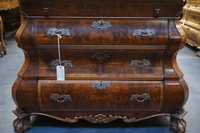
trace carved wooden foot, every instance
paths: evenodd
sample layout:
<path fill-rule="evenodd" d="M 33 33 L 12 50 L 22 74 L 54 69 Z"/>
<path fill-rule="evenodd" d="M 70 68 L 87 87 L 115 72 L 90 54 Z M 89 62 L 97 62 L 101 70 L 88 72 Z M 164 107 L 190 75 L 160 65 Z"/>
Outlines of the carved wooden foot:
<path fill-rule="evenodd" d="M 170 129 L 173 131 L 177 133 L 184 133 L 186 130 L 186 121 L 183 119 L 184 115 L 188 112 L 184 110 L 183 111 L 180 115 L 178 114 L 173 114 L 170 119 Z"/>
<path fill-rule="evenodd" d="M 30 115 L 22 112 L 21 110 L 17 109 L 12 112 L 18 117 L 18 118 L 13 121 L 13 126 L 16 132 L 22 133 L 22 132 L 26 131 L 31 128 L 30 123 Z"/>

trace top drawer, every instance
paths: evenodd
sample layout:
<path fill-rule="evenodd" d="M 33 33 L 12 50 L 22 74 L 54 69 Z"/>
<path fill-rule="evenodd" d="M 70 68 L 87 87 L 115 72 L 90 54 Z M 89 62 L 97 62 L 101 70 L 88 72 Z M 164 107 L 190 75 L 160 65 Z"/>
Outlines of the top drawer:
<path fill-rule="evenodd" d="M 25 17 L 33 18 L 42 17 L 50 17 L 48 16 L 54 17 L 77 16 L 81 16 L 106 17 L 140 17 L 177 17 L 177 14 L 182 11 L 182 8 L 185 2 L 185 0 L 103 0 L 99 1 L 95 0 L 44 0 L 46 1 L 38 0 L 20 0 L 20 9 L 22 13 L 23 13 Z"/>
<path fill-rule="evenodd" d="M 108 44 L 111 45 L 115 44 L 116 45 L 121 45 L 144 44 L 153 45 L 157 44 L 162 45 L 167 45 L 168 41 L 168 23 L 167 19 L 161 19 L 157 20 L 149 19 L 112 19 L 104 18 L 100 19 L 94 18 L 82 18 L 77 19 L 73 18 L 63 19 L 52 19 L 34 19 L 32 24 L 29 20 L 30 25 L 25 29 L 30 32 L 26 32 L 33 38 L 35 45 L 57 45 L 58 40 L 56 34 L 62 34 L 62 38 L 60 40 L 60 45 L 100 45 L 98 44 L 104 45 Z M 26 38 L 23 39 L 28 39 L 26 33 Z"/>

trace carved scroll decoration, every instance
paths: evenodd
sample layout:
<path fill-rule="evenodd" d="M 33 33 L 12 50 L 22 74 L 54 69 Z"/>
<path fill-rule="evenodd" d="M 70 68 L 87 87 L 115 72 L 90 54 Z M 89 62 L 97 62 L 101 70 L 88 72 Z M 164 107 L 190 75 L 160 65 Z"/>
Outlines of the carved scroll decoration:
<path fill-rule="evenodd" d="M 139 61 L 141 60 L 132 60 L 130 64 L 130 67 L 135 66 L 142 68 L 143 67 L 150 65 L 150 61 L 147 59 L 142 59 L 144 60 Z"/>
<path fill-rule="evenodd" d="M 109 23 L 111 22 L 107 22 L 103 20 L 99 20 L 99 21 L 96 22 L 96 21 L 93 22 L 91 26 L 91 27 L 101 29 L 102 30 L 113 26 Z"/>
<path fill-rule="evenodd" d="M 56 94 L 52 94 L 51 99 L 60 103 L 67 101 L 72 101 L 72 100 L 70 95 L 64 95 L 66 94 L 62 95 Z"/>
<path fill-rule="evenodd" d="M 93 53 L 91 57 L 95 59 L 101 60 L 105 59 L 110 58 L 110 55 L 108 53 L 104 52 L 97 52 Z"/>
<path fill-rule="evenodd" d="M 108 116 L 101 114 L 97 114 L 99 115 L 95 115 L 94 118 L 92 115 L 88 116 L 82 116 L 78 118 L 83 119 L 92 123 L 108 123 L 118 119 L 121 119 L 125 122 L 130 122 L 128 123 L 135 121 L 135 118 L 129 119 L 126 117 L 118 116 L 114 116 L 110 115 L 107 117 Z"/>
<path fill-rule="evenodd" d="M 94 83 L 92 84 L 92 88 L 96 88 L 102 90 L 110 87 L 110 84 L 102 81 L 98 81 L 100 82 Z"/>
<path fill-rule="evenodd" d="M 67 60 L 66 60 L 59 62 L 59 59 L 55 59 L 57 60 L 53 60 L 51 64 L 54 66 L 59 66 L 60 65 L 64 66 L 73 67 L 71 61 Z"/>
<path fill-rule="evenodd" d="M 58 29 L 54 27 L 55 28 L 49 28 L 48 32 L 46 33 L 52 35 L 57 35 L 57 34 L 61 35 L 65 35 L 70 36 L 70 34 L 69 29 Z"/>
<path fill-rule="evenodd" d="M 133 30 L 133 31 L 132 35 L 135 36 L 143 36 L 141 37 L 151 36 L 155 35 L 155 33 L 153 29 L 148 28 L 144 30 L 140 29 Z"/>
<path fill-rule="evenodd" d="M 150 99 L 150 95 L 145 93 L 141 94 L 143 95 L 135 94 L 133 94 L 130 99 L 130 101 L 135 100 L 138 102 L 143 102 Z"/>

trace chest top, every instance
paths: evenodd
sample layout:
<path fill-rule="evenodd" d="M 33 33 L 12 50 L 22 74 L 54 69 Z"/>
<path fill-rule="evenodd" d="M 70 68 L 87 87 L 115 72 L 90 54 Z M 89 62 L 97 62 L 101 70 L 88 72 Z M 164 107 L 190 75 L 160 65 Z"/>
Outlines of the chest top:
<path fill-rule="evenodd" d="M 185 4 L 185 0 L 103 0 L 99 1 L 95 0 L 41 0 L 19 0 L 20 8 L 21 13 L 28 18 L 47 17 L 174 17 L 179 17 L 182 10 L 182 8 Z"/>

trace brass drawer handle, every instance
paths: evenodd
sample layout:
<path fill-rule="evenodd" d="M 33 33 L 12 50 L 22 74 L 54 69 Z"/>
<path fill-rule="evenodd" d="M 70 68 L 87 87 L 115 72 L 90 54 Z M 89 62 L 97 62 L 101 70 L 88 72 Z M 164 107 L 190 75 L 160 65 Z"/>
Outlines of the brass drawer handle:
<path fill-rule="evenodd" d="M 148 28 L 144 30 L 140 29 L 137 29 L 133 31 L 132 35 L 135 36 L 143 36 L 141 37 L 151 36 L 155 35 L 155 33 L 153 29 Z"/>
<path fill-rule="evenodd" d="M 150 61 L 147 59 L 142 59 L 144 60 L 139 61 L 141 60 L 132 60 L 130 64 L 130 67 L 135 66 L 142 68 L 143 67 L 150 65 Z"/>
<path fill-rule="evenodd" d="M 130 99 L 130 101 L 135 100 L 138 102 L 143 102 L 150 99 L 150 95 L 145 93 L 141 94 L 143 95 L 135 94 L 133 94 Z"/>
<path fill-rule="evenodd" d="M 92 84 L 92 88 L 96 88 L 102 90 L 110 87 L 110 84 L 106 82 L 100 81 L 98 82 L 96 82 Z"/>
<path fill-rule="evenodd" d="M 51 99 L 60 103 L 63 103 L 65 101 L 72 101 L 71 96 L 69 95 L 64 95 L 66 94 L 62 95 L 56 94 L 52 94 Z"/>
<path fill-rule="evenodd" d="M 61 35 L 59 36 L 64 35 L 70 36 L 70 34 L 69 29 L 58 29 L 54 27 L 55 28 L 49 28 L 49 29 L 47 33 L 47 34 L 54 35 Z"/>
<path fill-rule="evenodd" d="M 101 29 L 102 30 L 113 26 L 109 23 L 111 22 L 107 22 L 103 20 L 99 20 L 99 21 L 96 22 L 96 21 L 93 22 L 91 26 L 91 27 Z"/>

